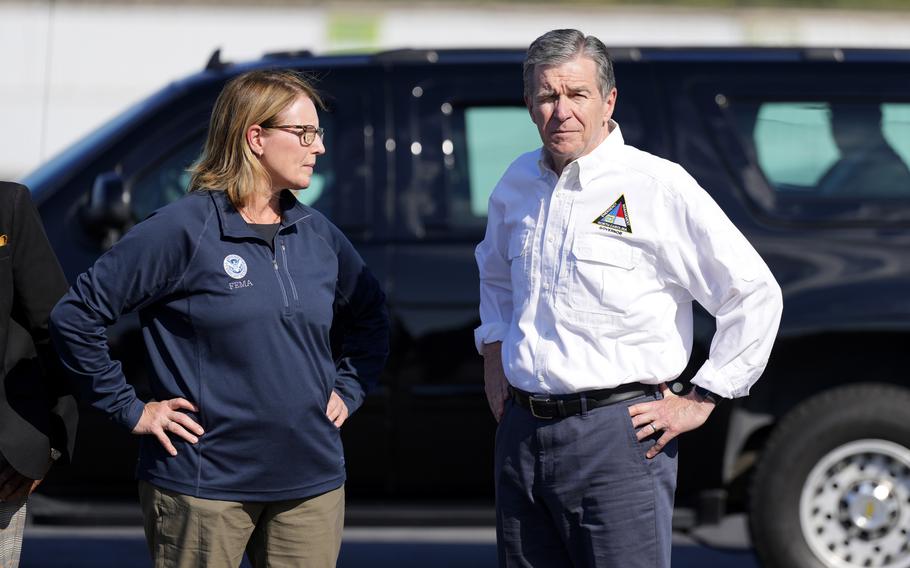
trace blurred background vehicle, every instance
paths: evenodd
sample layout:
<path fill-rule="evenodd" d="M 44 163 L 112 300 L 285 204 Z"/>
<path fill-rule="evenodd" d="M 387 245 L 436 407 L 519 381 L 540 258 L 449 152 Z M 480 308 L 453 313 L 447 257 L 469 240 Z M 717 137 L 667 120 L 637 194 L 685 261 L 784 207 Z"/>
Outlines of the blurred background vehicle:
<path fill-rule="evenodd" d="M 910 566 L 910 427 L 906 419 L 910 401 L 907 341 L 910 336 L 910 94 L 910 50 L 712 48 L 616 48 L 614 53 L 619 94 L 616 117 L 629 144 L 680 163 L 701 183 L 763 256 L 783 288 L 786 309 L 769 367 L 748 398 L 722 404 L 703 428 L 681 438 L 676 525 L 683 528 L 716 522 L 728 511 L 749 511 L 755 549 L 766 566 Z M 267 66 L 295 68 L 316 76 L 331 108 L 321 116 L 327 148 L 311 187 L 297 196 L 326 214 L 353 242 L 386 289 L 393 323 L 392 356 L 381 385 L 344 429 L 350 503 L 490 503 L 494 423 L 483 397 L 481 360 L 473 349 L 472 330 L 477 325 L 478 282 L 472 251 L 484 232 L 488 194 L 512 158 L 540 144 L 521 99 L 521 50 L 396 50 L 367 55 L 315 56 L 307 52 L 274 53 L 244 65 L 224 62 L 216 51 L 203 71 L 172 84 L 126 111 L 26 177 L 67 276 L 72 280 L 135 223 L 187 191 L 187 169 L 201 149 L 211 107 L 224 82 L 241 72 Z M 34 509 L 37 522 L 88 520 L 83 503 L 134 498 L 135 439 L 84 409 L 74 464 L 49 478 Z M 138 390 L 147 398 L 146 366 L 136 318 L 124 318 L 111 332 L 111 349 Z M 713 318 L 698 310 L 692 360 L 677 385 L 681 390 L 706 357 L 714 330 Z"/>

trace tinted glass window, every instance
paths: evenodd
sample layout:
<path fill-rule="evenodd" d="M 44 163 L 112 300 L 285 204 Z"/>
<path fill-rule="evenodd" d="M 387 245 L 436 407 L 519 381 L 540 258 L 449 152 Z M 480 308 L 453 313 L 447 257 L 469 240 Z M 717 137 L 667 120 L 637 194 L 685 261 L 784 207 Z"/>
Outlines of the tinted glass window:
<path fill-rule="evenodd" d="M 470 188 L 470 212 L 472 216 L 482 220 L 486 218 L 488 201 L 490 194 L 510 163 L 519 155 L 541 146 L 540 139 L 535 126 L 532 122 L 525 107 L 504 107 L 469 107 L 464 110 L 468 176 Z"/>
<path fill-rule="evenodd" d="M 735 106 L 736 121 L 743 139 L 754 146 L 754 154 L 758 165 L 777 194 L 804 196 L 823 199 L 884 198 L 910 198 L 910 104 L 870 102 L 813 101 L 809 102 L 778 102 L 742 103 Z"/>
<path fill-rule="evenodd" d="M 476 241 L 482 238 L 486 223 L 489 196 L 510 164 L 522 154 L 541 148 L 540 136 L 523 102 L 521 92 L 520 65 L 498 68 L 453 67 L 449 78 L 410 70 L 402 71 L 401 92 L 395 95 L 397 118 L 393 150 L 396 156 L 395 177 L 388 180 L 394 189 L 395 215 L 394 232 L 406 238 L 415 240 Z M 654 102 L 646 70 L 625 68 L 625 103 L 617 105 L 614 117 L 620 125 L 626 143 L 664 156 L 668 155 L 658 114 L 650 110 Z"/>
<path fill-rule="evenodd" d="M 205 132 L 201 132 L 188 140 L 173 147 L 156 161 L 142 170 L 133 177 L 130 183 L 132 208 L 136 219 L 141 220 L 149 216 L 152 212 L 184 195 L 189 188 L 190 174 L 189 169 L 198 158 L 204 145 Z M 300 202 L 317 207 L 322 212 L 328 216 L 331 205 L 329 188 L 334 178 L 330 158 L 329 140 L 324 140 L 328 151 L 317 160 L 316 170 L 307 189 L 294 192 Z M 321 123 L 326 124 L 327 118 L 320 117 Z M 330 126 L 324 126 L 328 132 Z"/>
<path fill-rule="evenodd" d="M 456 133 L 456 143 L 443 148 L 455 152 L 456 158 L 447 157 L 447 164 L 451 170 L 449 178 L 454 190 L 449 192 L 449 225 L 465 227 L 476 226 L 483 227 L 486 221 L 489 196 L 509 165 L 521 154 L 540 148 L 542 142 L 525 106 L 468 106 L 460 109 L 463 127 L 463 133 Z M 621 126 L 626 143 L 641 147 L 643 129 L 634 108 L 626 108 L 622 119 Z M 457 159 L 459 155 L 466 157 L 460 165 Z"/>
<path fill-rule="evenodd" d="M 887 142 L 902 159 L 905 163 L 910 164 L 910 104 L 886 104 L 881 104 L 882 116 L 882 132 Z"/>
<path fill-rule="evenodd" d="M 200 135 L 176 147 L 156 163 L 147 168 L 134 178 L 131 188 L 131 202 L 134 215 L 139 220 L 147 218 L 152 212 L 184 195 L 188 188 L 190 177 L 189 168 L 198 157 L 204 143 L 204 136 Z"/>

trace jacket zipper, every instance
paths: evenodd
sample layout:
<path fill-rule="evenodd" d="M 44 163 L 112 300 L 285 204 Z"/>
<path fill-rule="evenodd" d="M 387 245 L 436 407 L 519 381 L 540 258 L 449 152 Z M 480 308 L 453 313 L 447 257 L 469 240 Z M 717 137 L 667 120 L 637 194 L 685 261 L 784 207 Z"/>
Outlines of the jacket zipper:
<path fill-rule="evenodd" d="M 290 313 L 290 308 L 289 301 L 286 289 L 281 277 L 278 265 L 277 258 L 277 252 L 275 249 L 275 241 L 277 238 L 273 241 L 273 256 L 272 261 L 275 275 L 278 281 L 280 289 L 281 289 L 282 295 L 284 301 L 285 313 Z"/>
<path fill-rule="evenodd" d="M 293 280 L 289 271 L 287 258 L 286 253 L 286 248 L 284 242 L 282 242 L 281 247 L 285 273 L 286 273 L 295 302 L 299 304 L 299 298 Z"/>
<path fill-rule="evenodd" d="M 279 271 L 277 260 L 273 259 L 273 263 L 275 274 L 279 284 L 284 302 L 285 311 L 289 311 L 290 307 L 286 289 L 282 281 Z"/>

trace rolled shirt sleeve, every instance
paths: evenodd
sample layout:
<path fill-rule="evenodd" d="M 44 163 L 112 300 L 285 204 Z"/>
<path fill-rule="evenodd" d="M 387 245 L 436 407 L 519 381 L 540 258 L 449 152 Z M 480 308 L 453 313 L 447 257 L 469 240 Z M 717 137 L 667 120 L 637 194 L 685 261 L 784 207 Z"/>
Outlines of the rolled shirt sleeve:
<path fill-rule="evenodd" d="M 507 257 L 509 236 L 503 221 L 503 206 L 495 200 L 496 191 L 490 201 L 487 226 L 484 240 L 476 247 L 475 256 L 479 270 L 480 286 L 480 303 L 479 308 L 481 325 L 474 330 L 475 344 L 478 353 L 482 353 L 483 345 L 503 340 L 508 332 L 513 314 L 513 294 L 510 265 Z"/>
<path fill-rule="evenodd" d="M 685 291 L 716 318 L 716 331 L 711 344 L 708 359 L 693 377 L 693 383 L 726 398 L 746 396 L 766 367 L 778 329 L 782 312 L 782 293 L 769 268 L 747 240 L 705 191 L 683 169 L 678 168 L 678 192 L 667 197 L 678 201 L 667 209 L 676 212 L 678 219 L 666 225 L 670 233 L 665 241 L 667 279 Z"/>

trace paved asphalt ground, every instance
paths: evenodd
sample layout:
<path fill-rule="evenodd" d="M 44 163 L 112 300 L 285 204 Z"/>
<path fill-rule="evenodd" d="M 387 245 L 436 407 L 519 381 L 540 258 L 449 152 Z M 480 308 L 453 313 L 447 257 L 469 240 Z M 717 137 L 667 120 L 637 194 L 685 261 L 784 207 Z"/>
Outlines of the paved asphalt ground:
<path fill-rule="evenodd" d="M 380 528 L 346 528 L 338 566 L 342 568 L 390 567 L 401 568 L 458 568 L 462 567 L 483 568 L 496 566 L 495 535 L 492 527 L 466 528 L 414 528 L 410 527 Z M 20 568 L 151 568 L 141 528 L 137 527 L 61 527 L 29 526 L 26 533 Z M 688 534 L 678 533 L 674 534 L 673 568 L 760 568 L 749 545 L 744 519 L 740 516 L 730 516 L 719 526 L 703 528 Z"/>

